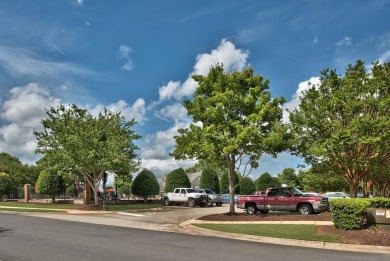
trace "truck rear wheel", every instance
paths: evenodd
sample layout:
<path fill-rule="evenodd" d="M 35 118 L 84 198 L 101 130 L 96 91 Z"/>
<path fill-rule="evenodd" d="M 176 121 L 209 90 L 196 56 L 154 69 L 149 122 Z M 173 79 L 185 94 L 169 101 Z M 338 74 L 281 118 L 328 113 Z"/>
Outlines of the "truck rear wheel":
<path fill-rule="evenodd" d="M 255 204 L 254 203 L 250 203 L 246 205 L 246 210 L 247 214 L 248 214 L 252 215 L 257 213 L 257 208 Z"/>
<path fill-rule="evenodd" d="M 312 206 L 308 204 L 303 204 L 299 206 L 298 211 L 301 215 L 305 215 L 312 214 L 313 212 Z"/>
<path fill-rule="evenodd" d="M 217 202 L 216 205 L 218 206 L 222 206 L 222 202 Z"/>
<path fill-rule="evenodd" d="M 188 207 L 194 207 L 195 205 L 195 200 L 193 198 L 189 198 L 191 199 L 188 199 Z"/>
<path fill-rule="evenodd" d="M 165 206 L 169 206 L 170 204 L 169 198 L 167 197 L 165 198 L 164 199 L 164 204 Z"/>

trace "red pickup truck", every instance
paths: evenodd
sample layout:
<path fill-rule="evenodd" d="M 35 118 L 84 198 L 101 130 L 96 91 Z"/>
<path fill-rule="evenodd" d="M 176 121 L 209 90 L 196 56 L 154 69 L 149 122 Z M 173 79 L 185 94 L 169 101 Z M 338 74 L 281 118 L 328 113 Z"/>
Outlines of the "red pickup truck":
<path fill-rule="evenodd" d="M 329 207 L 328 198 L 321 196 L 309 196 L 305 195 L 298 189 L 290 187 L 277 187 L 275 188 L 268 188 L 264 194 L 243 196 L 238 197 L 237 203 L 237 207 L 241 209 L 246 209 L 247 214 L 255 214 L 259 211 L 263 214 L 267 214 L 269 210 L 288 211 L 297 211 L 301 214 L 304 215 L 326 211 Z"/>

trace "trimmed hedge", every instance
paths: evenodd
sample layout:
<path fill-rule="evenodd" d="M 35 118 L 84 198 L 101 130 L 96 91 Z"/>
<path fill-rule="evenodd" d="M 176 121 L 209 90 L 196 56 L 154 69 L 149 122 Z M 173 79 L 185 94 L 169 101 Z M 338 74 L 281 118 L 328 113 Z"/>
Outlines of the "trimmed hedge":
<path fill-rule="evenodd" d="M 333 199 L 330 203 L 330 207 L 332 211 L 333 217 L 333 222 L 336 228 L 344 230 L 361 229 L 365 223 L 367 212 L 367 208 L 369 208 L 371 204 L 369 200 L 365 199 Z"/>
<path fill-rule="evenodd" d="M 383 198 L 367 198 L 366 200 L 370 202 L 370 204 L 369 208 L 390 208 L 390 198 L 385 198 L 381 197 Z"/>

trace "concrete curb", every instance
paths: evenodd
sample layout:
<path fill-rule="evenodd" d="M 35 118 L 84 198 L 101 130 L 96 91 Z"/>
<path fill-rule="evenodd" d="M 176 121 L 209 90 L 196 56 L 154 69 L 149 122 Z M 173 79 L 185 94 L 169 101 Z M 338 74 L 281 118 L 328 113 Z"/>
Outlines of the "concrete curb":
<path fill-rule="evenodd" d="M 246 235 L 240 234 L 229 233 L 206 229 L 195 226 L 192 224 L 263 224 L 306 224 L 327 225 L 333 225 L 328 222 L 319 222 L 315 223 L 315 221 L 303 222 L 281 222 L 277 221 L 275 222 L 271 221 L 267 222 L 216 222 L 204 221 L 192 219 L 181 223 L 179 226 L 188 230 L 195 232 L 199 235 L 208 236 L 212 236 L 235 239 L 255 242 L 264 243 L 286 245 L 302 247 L 306 247 L 324 249 L 332 250 L 349 251 L 357 252 L 376 253 L 381 253 L 390 254 L 390 247 L 381 246 L 363 245 L 350 244 L 334 243 L 315 241 L 310 241 L 290 239 L 274 238 L 270 237 Z"/>

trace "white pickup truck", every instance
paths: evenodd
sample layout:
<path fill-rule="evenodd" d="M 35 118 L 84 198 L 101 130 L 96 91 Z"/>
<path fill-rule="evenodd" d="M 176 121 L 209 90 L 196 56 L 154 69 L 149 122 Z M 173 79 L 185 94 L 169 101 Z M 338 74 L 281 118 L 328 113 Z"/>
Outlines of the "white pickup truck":
<path fill-rule="evenodd" d="M 164 205 L 167 206 L 174 204 L 179 205 L 184 203 L 188 204 L 189 207 L 195 207 L 193 206 L 198 205 L 201 207 L 205 207 L 207 203 L 207 195 L 206 195 L 202 193 L 196 192 L 196 190 L 191 188 L 177 188 L 172 192 L 166 193 L 164 196 Z"/>

